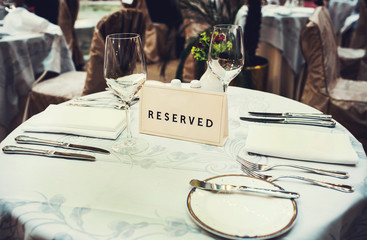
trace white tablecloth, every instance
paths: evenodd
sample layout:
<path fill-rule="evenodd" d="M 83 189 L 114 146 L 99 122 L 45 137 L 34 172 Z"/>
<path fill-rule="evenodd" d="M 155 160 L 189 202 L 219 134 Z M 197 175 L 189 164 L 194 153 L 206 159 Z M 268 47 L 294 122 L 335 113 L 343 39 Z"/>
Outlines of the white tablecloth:
<path fill-rule="evenodd" d="M 194 178 L 201 179 L 224 174 L 241 174 L 240 167 L 235 158 L 246 143 L 249 126 L 256 123 L 240 121 L 239 117 L 250 111 L 274 111 L 315 112 L 312 108 L 295 101 L 272 94 L 240 88 L 229 87 L 229 136 L 224 146 L 219 147 L 147 135 L 138 135 L 149 142 L 149 148 L 140 154 L 128 156 L 113 153 L 109 155 L 95 154 L 97 162 L 89 162 L 24 155 L 7 155 L 0 152 L 0 236 L 11 238 L 28 239 L 155 239 L 217 239 L 212 235 L 208 234 L 197 226 L 189 216 L 186 205 L 186 200 L 190 190 L 189 181 Z M 367 159 L 361 144 L 351 135 L 350 140 L 360 159 L 358 165 L 350 166 L 303 162 L 303 165 L 347 171 L 351 174 L 349 179 L 338 179 L 297 171 L 291 173 L 333 182 L 354 185 L 355 193 L 345 193 L 316 186 L 300 181 L 292 181 L 284 180 L 275 182 L 287 190 L 299 192 L 302 196 L 296 201 L 299 209 L 298 218 L 293 228 L 280 239 L 314 240 L 321 239 L 339 239 L 360 214 L 367 201 Z M 71 135 L 38 133 L 28 135 L 58 140 L 62 140 L 110 149 L 112 141 Z M 280 125 L 285 128 L 297 128 L 338 133 L 348 132 L 339 124 L 333 129 L 318 127 L 294 125 Z M 23 133 L 21 125 L 1 143 L 0 147 L 15 144 L 14 137 Z M 132 107 L 133 133 L 137 136 L 138 128 L 138 103 Z M 264 161 L 276 161 L 267 157 Z M 286 161 L 300 164 L 300 161 Z"/>
<path fill-rule="evenodd" d="M 335 34 L 338 35 L 340 31 L 344 25 L 346 19 L 353 14 L 357 10 L 356 7 L 358 0 L 330 0 L 328 4 L 329 4 L 328 7 L 330 15 L 334 29 Z"/>
<path fill-rule="evenodd" d="M 294 89 L 297 83 L 296 79 L 301 70 L 304 60 L 301 50 L 299 37 L 300 35 L 300 31 L 307 21 L 308 17 L 312 14 L 314 8 L 297 7 L 289 8 L 282 6 L 267 5 L 262 7 L 262 19 L 260 35 L 260 42 L 257 54 L 266 58 L 269 60 L 269 71 L 267 87 L 267 91 L 291 98 L 295 98 L 294 93 Z M 247 6 L 243 6 L 238 12 L 234 23 L 244 27 L 246 22 L 247 10 Z"/>
<path fill-rule="evenodd" d="M 59 73 L 75 70 L 66 42 L 63 36 L 50 34 L 29 34 L 10 36 L 5 36 L 0 39 L 0 124 L 6 128 L 18 113 L 20 113 L 19 104 L 20 98 L 26 97 L 31 88 L 36 76 L 45 71 L 51 71 Z"/>

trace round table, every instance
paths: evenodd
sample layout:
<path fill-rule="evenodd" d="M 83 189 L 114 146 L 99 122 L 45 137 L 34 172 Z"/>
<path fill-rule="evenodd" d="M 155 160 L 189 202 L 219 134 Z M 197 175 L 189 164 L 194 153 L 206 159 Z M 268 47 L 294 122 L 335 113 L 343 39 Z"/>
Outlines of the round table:
<path fill-rule="evenodd" d="M 214 235 L 209 234 L 197 226 L 189 216 L 186 204 L 187 197 L 191 189 L 189 183 L 191 179 L 205 179 L 222 174 L 243 174 L 239 164 L 235 159 L 245 145 L 249 128 L 254 124 L 264 124 L 240 121 L 239 117 L 251 111 L 296 112 L 317 112 L 317 110 L 298 102 L 273 94 L 229 86 L 228 94 L 229 116 L 229 136 L 224 146 L 220 147 L 143 134 L 138 134 L 139 104 L 132 106 L 133 134 L 145 139 L 149 144 L 148 150 L 135 155 L 130 155 L 87 153 L 96 156 L 96 162 L 70 160 L 29 155 L 5 154 L 0 152 L 0 235 L 13 238 L 56 239 L 189 239 L 217 239 Z M 286 170 L 290 173 L 311 177 L 316 179 L 352 185 L 355 189 L 355 193 L 345 193 L 316 186 L 305 182 L 284 180 L 275 183 L 287 190 L 299 192 L 301 197 L 296 200 L 299 212 L 294 227 L 279 238 L 290 239 L 340 239 L 346 232 L 354 220 L 358 219 L 367 202 L 367 158 L 360 143 L 342 126 L 337 124 L 336 128 L 329 128 L 295 125 L 276 125 L 285 128 L 302 128 L 311 131 L 321 131 L 348 134 L 353 147 L 359 157 L 359 163 L 354 166 L 327 164 L 303 161 L 285 160 L 289 163 L 347 171 L 350 175 L 350 179 L 337 179 L 295 170 Z M 24 133 L 23 127 L 28 124 L 29 119 L 12 132 L 0 145 L 2 147 L 16 144 L 14 138 L 20 134 L 99 147 L 110 150 L 113 140 L 95 138 L 72 135 L 45 133 Z M 107 91 L 84 97 L 93 98 L 111 96 Z M 55 149 L 47 146 L 34 146 L 34 148 Z M 111 102 L 107 101 L 104 106 L 110 106 Z"/>

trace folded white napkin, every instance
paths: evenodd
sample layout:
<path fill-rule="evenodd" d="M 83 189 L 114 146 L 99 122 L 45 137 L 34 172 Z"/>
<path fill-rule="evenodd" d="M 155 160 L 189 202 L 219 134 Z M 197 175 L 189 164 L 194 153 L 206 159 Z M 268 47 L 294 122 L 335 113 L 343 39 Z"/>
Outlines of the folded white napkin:
<path fill-rule="evenodd" d="M 94 108 L 59 105 L 50 105 L 46 110 L 39 114 L 34 116 L 27 121 L 23 128 L 24 131 L 37 132 L 45 132 L 62 133 L 110 139 L 116 139 L 125 127 L 125 116 L 122 111 L 112 109 Z"/>
<path fill-rule="evenodd" d="M 284 127 L 260 126 L 253 126 L 250 127 L 244 150 L 248 152 L 269 156 L 285 158 L 329 163 L 346 164 L 356 164 L 359 159 L 350 142 L 348 135 L 343 133 L 323 132 L 309 130 Z"/>
<path fill-rule="evenodd" d="M 19 7 L 12 10 L 8 13 L 4 19 L 3 28 L 4 28 L 4 32 L 11 35 L 15 35 L 29 33 L 47 33 L 59 35 L 63 35 L 60 27 L 56 25 L 51 23 L 47 20 L 34 14 L 30 12 L 24 8 Z"/>

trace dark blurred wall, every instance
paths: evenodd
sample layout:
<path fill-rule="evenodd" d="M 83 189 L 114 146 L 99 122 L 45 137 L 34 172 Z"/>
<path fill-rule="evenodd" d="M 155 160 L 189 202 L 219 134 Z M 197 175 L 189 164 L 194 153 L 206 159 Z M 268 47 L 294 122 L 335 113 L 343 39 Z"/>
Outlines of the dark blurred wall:
<path fill-rule="evenodd" d="M 24 0 L 25 7 L 29 10 L 33 12 L 37 15 L 46 19 L 52 23 L 56 25 L 58 20 L 59 6 L 59 0 Z"/>
<path fill-rule="evenodd" d="M 183 19 L 179 5 L 179 0 L 146 0 L 146 2 L 150 17 L 153 22 L 166 24 L 172 31 L 178 32 L 182 23 L 183 23 Z M 176 32 L 175 49 L 176 55 L 179 56 L 184 47 L 185 40 L 184 37 L 177 33 Z"/>
<path fill-rule="evenodd" d="M 150 17 L 153 22 L 161 23 L 165 23 L 166 24 L 170 27 L 174 27 L 178 28 L 181 24 L 183 20 L 182 21 L 182 17 L 179 6 L 179 1 L 177 0 L 146 0 L 146 2 L 149 12 Z"/>

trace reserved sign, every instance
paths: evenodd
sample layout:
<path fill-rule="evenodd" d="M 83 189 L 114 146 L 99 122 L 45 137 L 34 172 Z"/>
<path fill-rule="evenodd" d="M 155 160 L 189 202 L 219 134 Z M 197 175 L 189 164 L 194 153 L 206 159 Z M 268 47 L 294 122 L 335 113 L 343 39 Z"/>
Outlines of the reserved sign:
<path fill-rule="evenodd" d="M 201 90 L 177 88 L 163 85 L 151 85 L 147 84 L 142 87 L 140 95 L 140 117 L 139 132 L 143 133 L 208 144 L 222 146 L 228 134 L 228 116 L 227 95 L 223 93 L 205 91 Z"/>

